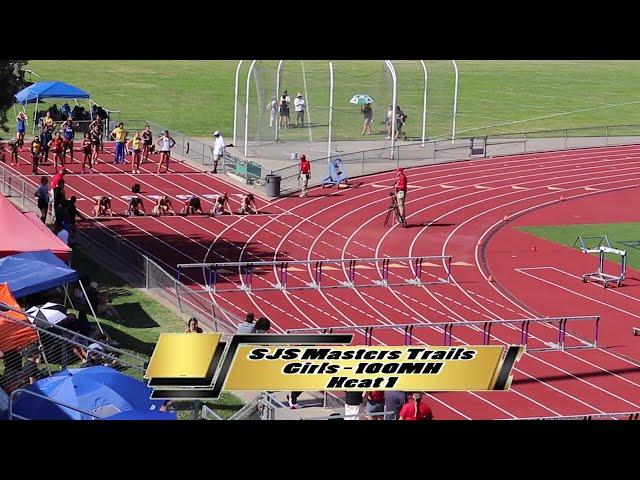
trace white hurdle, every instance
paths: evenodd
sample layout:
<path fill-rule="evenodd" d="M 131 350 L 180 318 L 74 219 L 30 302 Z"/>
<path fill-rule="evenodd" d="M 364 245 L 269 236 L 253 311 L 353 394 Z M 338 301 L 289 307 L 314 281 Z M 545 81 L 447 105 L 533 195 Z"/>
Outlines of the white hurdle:
<path fill-rule="evenodd" d="M 583 274 L 583 282 L 593 281 L 602 283 L 604 288 L 608 288 L 609 284 L 615 283 L 617 287 L 620 287 L 622 282 L 626 276 L 626 251 L 617 249 L 602 245 L 593 249 L 581 249 L 585 253 L 598 253 L 599 257 L 598 271 L 591 273 Z M 620 256 L 620 263 L 621 269 L 619 275 L 608 274 L 604 272 L 604 262 L 606 253 L 609 253 Z"/>

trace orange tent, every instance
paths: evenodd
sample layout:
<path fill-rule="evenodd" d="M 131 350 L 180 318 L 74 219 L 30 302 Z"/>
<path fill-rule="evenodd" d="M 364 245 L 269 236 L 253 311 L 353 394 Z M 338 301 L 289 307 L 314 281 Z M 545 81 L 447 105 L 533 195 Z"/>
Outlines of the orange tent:
<path fill-rule="evenodd" d="M 38 341 L 38 337 L 37 332 L 33 329 L 10 320 L 4 317 L 8 316 L 15 320 L 29 324 L 27 317 L 12 311 L 1 312 L 0 319 L 0 352 L 6 352 L 12 350 L 19 350 Z M 0 285 L 0 301 L 16 309 L 21 309 L 14 298 L 7 284 L 2 282 Z"/>

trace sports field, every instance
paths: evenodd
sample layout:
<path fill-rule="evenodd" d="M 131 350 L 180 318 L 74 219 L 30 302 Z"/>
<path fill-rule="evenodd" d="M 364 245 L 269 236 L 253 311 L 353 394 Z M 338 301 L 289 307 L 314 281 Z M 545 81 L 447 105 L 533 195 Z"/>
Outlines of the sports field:
<path fill-rule="evenodd" d="M 612 247 L 627 251 L 627 265 L 635 269 L 640 269 L 640 223 L 632 222 L 628 223 L 595 224 L 575 225 L 566 225 L 535 227 L 524 227 L 520 229 L 536 236 L 573 248 L 578 236 L 586 237 L 601 237 L 606 235 Z M 585 245 L 589 248 L 595 247 L 600 239 L 592 238 L 585 241 Z M 619 262 L 620 258 L 610 254 L 606 254 L 606 258 L 614 262 Z"/>
<path fill-rule="evenodd" d="M 587 126 L 640 123 L 640 88 L 636 80 L 640 74 L 640 61 L 458 61 L 460 75 L 457 132 L 462 135 L 511 132 Z M 216 128 L 230 133 L 233 123 L 233 90 L 236 61 L 39 61 L 33 60 L 26 66 L 45 80 L 62 80 L 87 90 L 95 101 L 108 108 L 121 110 L 125 119 L 149 119 L 191 136 L 207 136 Z M 361 119 L 359 108 L 347 102 L 355 93 L 366 93 L 376 98 L 374 138 L 385 137 L 379 124 L 390 97 L 391 81 L 380 61 L 335 61 L 334 138 L 360 137 Z M 312 124 L 324 135 L 322 123 L 326 125 L 329 75 L 326 61 L 286 62 L 281 85 L 293 97 L 298 91 L 305 92 Z M 454 77 L 451 61 L 428 61 L 429 76 L 428 121 L 428 137 L 450 135 Z M 398 76 L 398 102 L 408 116 L 407 130 L 408 137 L 418 137 L 421 133 L 423 78 L 422 68 L 418 62 L 398 61 L 394 63 Z M 276 61 L 260 63 L 264 79 L 272 79 Z M 306 136 L 315 132 L 306 128 L 289 135 Z M 245 80 L 248 66 L 245 61 L 241 78 Z M 29 80 L 40 80 L 28 75 Z M 258 115 L 252 110 L 251 118 Z"/>

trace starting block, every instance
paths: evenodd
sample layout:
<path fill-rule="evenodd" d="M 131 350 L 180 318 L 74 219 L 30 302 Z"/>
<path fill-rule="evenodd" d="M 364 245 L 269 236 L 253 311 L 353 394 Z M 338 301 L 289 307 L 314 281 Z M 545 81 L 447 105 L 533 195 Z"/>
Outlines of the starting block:
<path fill-rule="evenodd" d="M 615 283 L 617 287 L 620 287 L 622 282 L 626 276 L 626 251 L 604 246 L 599 246 L 598 248 L 592 249 L 584 249 L 583 253 L 597 253 L 599 257 L 598 271 L 583 275 L 583 282 L 593 281 L 602 283 L 604 288 L 608 288 L 609 284 Z M 621 269 L 619 275 L 608 274 L 604 272 L 604 261 L 606 252 L 620 256 L 620 263 Z"/>
<path fill-rule="evenodd" d="M 349 188 L 348 178 L 344 171 L 344 165 L 343 161 L 339 156 L 334 158 L 330 158 L 322 181 L 322 187 L 331 186 L 335 185 L 339 188 Z"/>

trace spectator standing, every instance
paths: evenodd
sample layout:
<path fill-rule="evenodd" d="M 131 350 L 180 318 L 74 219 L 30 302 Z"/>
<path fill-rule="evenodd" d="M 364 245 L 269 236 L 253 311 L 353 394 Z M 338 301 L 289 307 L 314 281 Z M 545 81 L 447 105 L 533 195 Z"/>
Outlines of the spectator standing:
<path fill-rule="evenodd" d="M 278 104 L 279 120 L 279 126 L 282 130 L 282 128 L 287 129 L 289 125 L 289 110 L 290 98 L 285 90 Z"/>
<path fill-rule="evenodd" d="M 306 197 L 307 193 L 308 183 L 310 178 L 311 168 L 310 162 L 309 162 L 304 154 L 301 154 L 299 167 L 300 175 L 301 190 L 300 197 Z"/>
<path fill-rule="evenodd" d="M 58 163 L 64 170 L 64 158 L 63 154 L 64 142 L 60 131 L 58 131 L 55 138 L 49 142 L 49 146 L 54 156 L 55 173 L 59 172 L 58 171 Z"/>
<path fill-rule="evenodd" d="M 395 122 L 396 120 L 396 132 L 395 137 L 396 139 L 400 138 L 404 140 L 406 139 L 406 135 L 403 129 L 406 122 L 407 117 L 398 105 L 396 108 Z"/>
<path fill-rule="evenodd" d="M 136 174 L 140 173 L 139 169 L 141 160 L 141 153 L 142 145 L 143 141 L 140 132 L 135 132 L 133 139 L 129 141 L 129 145 L 131 146 L 133 158 L 132 159 L 132 173 Z"/>
<path fill-rule="evenodd" d="M 42 132 L 40 136 L 40 142 L 42 150 L 42 159 L 41 164 L 44 165 L 48 164 L 48 157 L 50 149 L 50 143 L 52 139 L 52 131 L 47 129 Z"/>
<path fill-rule="evenodd" d="M 237 334 L 249 334 L 253 333 L 255 325 L 254 324 L 255 317 L 253 313 L 249 312 L 246 316 L 245 321 L 237 325 Z"/>
<path fill-rule="evenodd" d="M 382 420 L 384 416 L 380 415 L 384 412 L 385 406 L 385 391 L 370 391 L 363 394 L 366 401 L 365 408 L 368 420 Z"/>
<path fill-rule="evenodd" d="M 171 149 L 175 146 L 176 142 L 170 135 L 169 131 L 165 130 L 162 137 L 159 138 L 157 142 L 160 146 L 160 159 L 158 165 L 157 174 L 160 174 L 161 172 L 163 161 L 166 166 L 165 173 L 169 173 L 169 165 Z"/>
<path fill-rule="evenodd" d="M 397 391 L 386 391 L 385 394 L 385 412 L 387 412 L 385 415 L 385 420 L 395 420 L 399 418 L 400 411 L 407 401 L 407 397 L 405 392 Z"/>
<path fill-rule="evenodd" d="M 267 113 L 269 113 L 269 124 L 270 128 L 273 128 L 276 119 L 276 115 L 278 110 L 278 104 L 277 100 L 275 96 L 273 96 L 272 99 L 267 106 Z"/>
<path fill-rule="evenodd" d="M 116 128 L 112 131 L 110 135 L 115 141 L 115 164 L 123 164 L 125 161 L 125 147 L 127 131 L 124 128 L 124 123 L 120 122 Z"/>
<path fill-rule="evenodd" d="M 431 408 L 422 400 L 422 394 L 418 392 L 412 394 L 412 397 L 402 408 L 399 415 L 399 420 L 432 420 L 433 416 Z"/>
<path fill-rule="evenodd" d="M 68 119 L 63 122 L 61 126 L 61 129 L 63 133 L 63 165 L 66 160 L 66 154 L 67 150 L 69 151 L 71 163 L 73 163 L 73 151 L 74 129 L 75 123 L 70 115 Z"/>
<path fill-rule="evenodd" d="M 24 144 L 24 138 L 26 130 L 27 118 L 24 112 L 19 112 L 16 118 L 16 137 L 18 144 L 18 148 L 22 148 Z"/>
<path fill-rule="evenodd" d="M 54 121 L 54 120 L 51 115 L 50 111 L 47 111 L 44 118 L 42 120 L 42 132 L 47 131 L 53 131 Z"/>
<path fill-rule="evenodd" d="M 39 187 L 35 192 L 35 196 L 37 199 L 37 206 L 41 213 L 41 217 L 42 222 L 46 224 L 46 219 L 48 210 L 49 202 L 49 180 L 47 176 L 41 176 L 41 183 Z"/>
<path fill-rule="evenodd" d="M 40 139 L 37 137 L 35 137 L 32 142 L 30 151 L 32 156 L 32 174 L 37 175 L 38 166 L 41 154 L 42 154 L 42 145 Z"/>
<path fill-rule="evenodd" d="M 387 111 L 385 119 L 385 124 L 387 128 L 387 135 L 386 139 L 389 140 L 391 139 L 392 131 L 392 127 L 394 119 L 395 115 L 394 117 L 393 105 L 390 105 Z"/>
<path fill-rule="evenodd" d="M 362 107 L 361 112 L 363 114 L 364 120 L 363 130 L 361 135 L 371 135 L 371 126 L 373 122 L 373 112 L 371 104 L 367 103 Z"/>
<path fill-rule="evenodd" d="M 216 130 L 213 134 L 214 138 L 213 154 L 214 156 L 214 166 L 213 173 L 216 174 L 219 160 L 223 158 L 225 153 L 225 148 L 226 148 L 224 140 L 220 132 Z"/>
<path fill-rule="evenodd" d="M 88 163 L 90 173 L 93 173 L 92 164 L 92 143 L 91 136 L 90 132 L 85 132 L 82 144 L 82 150 L 83 154 L 82 163 L 82 171 L 83 175 L 86 171 L 85 168 Z"/>
<path fill-rule="evenodd" d="M 148 162 L 148 157 L 153 144 L 153 136 L 149 125 L 146 125 L 144 130 L 142 133 L 142 138 L 143 142 L 142 147 L 142 163 Z"/>
<path fill-rule="evenodd" d="M 294 100 L 294 107 L 296 114 L 296 127 L 304 127 L 304 118 L 306 106 L 306 103 L 303 97 L 301 92 L 298 92 L 296 97 Z"/>
<path fill-rule="evenodd" d="M 363 392 L 359 391 L 347 391 L 344 398 L 345 404 L 345 420 L 359 420 L 360 407 L 363 402 Z"/>

